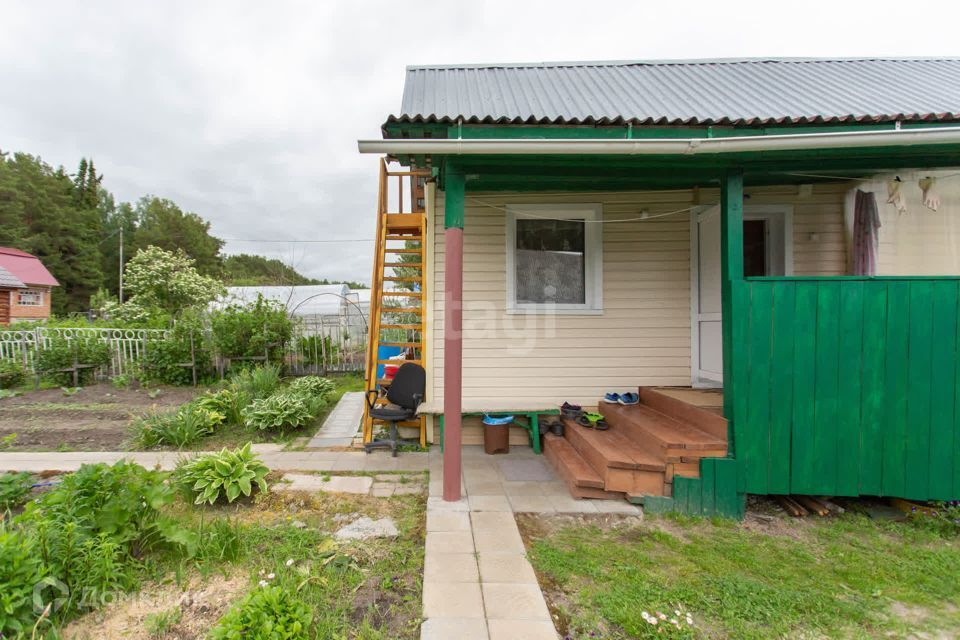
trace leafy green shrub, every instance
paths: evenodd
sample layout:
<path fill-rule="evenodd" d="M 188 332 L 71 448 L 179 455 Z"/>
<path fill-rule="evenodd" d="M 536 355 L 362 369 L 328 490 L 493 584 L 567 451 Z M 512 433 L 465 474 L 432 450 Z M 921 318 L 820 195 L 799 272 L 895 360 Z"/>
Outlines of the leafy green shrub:
<path fill-rule="evenodd" d="M 148 342 L 143 364 L 143 375 L 149 382 L 180 386 L 191 385 L 193 373 L 190 366 L 184 366 L 191 362 L 191 355 L 195 356 L 198 379 L 207 379 L 212 371 L 212 357 L 209 347 L 203 339 L 202 322 L 198 314 L 186 312 L 164 338 L 153 339 Z"/>
<path fill-rule="evenodd" d="M 265 351 L 271 361 L 279 361 L 282 355 L 284 345 L 291 340 L 293 325 L 284 307 L 276 302 L 265 300 L 259 295 L 257 301 L 247 305 L 230 305 L 213 313 L 210 318 L 214 344 L 219 353 L 226 357 L 234 358 L 239 357 L 264 356 Z"/>
<path fill-rule="evenodd" d="M 243 410 L 244 421 L 247 426 L 261 430 L 280 430 L 295 429 L 306 425 L 316 417 L 319 403 L 313 402 L 303 393 L 277 393 L 269 397 L 256 400 Z"/>
<path fill-rule="evenodd" d="M 11 389 L 23 385 L 26 380 L 26 372 L 20 363 L 10 360 L 0 360 L 0 389 Z"/>
<path fill-rule="evenodd" d="M 253 400 L 265 398 L 271 395 L 280 387 L 281 379 L 279 367 L 272 365 L 268 365 L 249 369 L 242 370 L 231 379 L 231 387 L 244 394 Z"/>
<path fill-rule="evenodd" d="M 212 505 L 223 495 L 231 503 L 241 495 L 250 496 L 255 486 L 261 491 L 267 491 L 266 476 L 269 470 L 251 450 L 251 442 L 242 447 L 231 451 L 225 448 L 218 453 L 203 454 L 179 464 L 174 474 L 174 480 L 181 488 L 193 495 L 195 504 L 208 503 Z"/>
<path fill-rule="evenodd" d="M 34 541 L 21 530 L 0 523 L 0 637 L 20 637 L 29 633 L 35 622 L 35 616 L 33 612 L 33 593 L 35 585 L 41 582 L 45 576 L 42 560 Z"/>
<path fill-rule="evenodd" d="M 320 397 L 327 398 L 335 391 L 336 385 L 333 380 L 316 376 L 307 376 L 294 379 L 289 385 L 290 390 L 296 392 L 301 392 Z"/>
<path fill-rule="evenodd" d="M 142 552 L 159 540 L 157 525 L 160 509 L 172 499 L 172 491 L 165 483 L 166 474 L 122 461 L 112 465 L 83 465 L 77 472 L 65 476 L 60 485 L 28 504 L 23 513 L 13 520 L 36 544 L 35 555 L 42 560 L 44 575 L 66 586 L 66 599 L 56 615 L 63 618 L 81 609 L 97 606 L 109 595 L 135 587 L 134 569 Z"/>
<path fill-rule="evenodd" d="M 167 445 L 181 448 L 192 444 L 213 433 L 218 425 L 225 421 L 225 415 L 197 404 L 189 403 L 175 412 L 153 414 L 139 419 L 133 423 L 133 439 L 136 444 L 144 448 Z"/>
<path fill-rule="evenodd" d="M 63 533 L 63 527 L 68 524 L 75 525 L 81 537 L 94 537 L 102 533 L 132 549 L 139 549 L 149 544 L 160 508 L 172 499 L 172 493 L 165 483 L 166 474 L 125 461 L 120 461 L 111 466 L 104 464 L 85 464 L 76 472 L 66 475 L 59 485 L 28 504 L 16 521 L 26 525 L 40 527 L 47 526 L 51 545 L 56 546 Z M 45 557 L 54 557 L 58 554 L 52 547 L 44 550 Z"/>
<path fill-rule="evenodd" d="M 73 367 L 74 363 L 85 365 L 93 365 L 93 368 L 84 368 L 79 370 L 78 377 L 80 385 L 87 384 L 94 380 L 98 368 L 107 365 L 111 359 L 110 349 L 108 345 L 93 339 L 88 340 L 77 338 L 70 340 L 63 338 L 53 338 L 50 343 L 38 352 L 37 366 L 45 377 L 60 385 L 72 385 L 73 377 L 72 372 L 64 372 L 59 370 Z"/>
<path fill-rule="evenodd" d="M 274 640 L 298 640 L 307 638 L 312 616 L 309 606 L 288 590 L 273 586 L 259 587 L 225 615 L 211 631 L 209 637 L 213 640 L 267 639 Z"/>
<path fill-rule="evenodd" d="M 227 424 L 243 425 L 242 410 L 252 401 L 247 391 L 231 386 L 215 392 L 209 392 L 193 400 L 193 404 L 208 410 L 224 415 Z"/>
<path fill-rule="evenodd" d="M 0 512 L 15 508 L 24 502 L 31 489 L 33 482 L 33 476 L 29 473 L 22 472 L 20 473 L 0 473 Z"/>

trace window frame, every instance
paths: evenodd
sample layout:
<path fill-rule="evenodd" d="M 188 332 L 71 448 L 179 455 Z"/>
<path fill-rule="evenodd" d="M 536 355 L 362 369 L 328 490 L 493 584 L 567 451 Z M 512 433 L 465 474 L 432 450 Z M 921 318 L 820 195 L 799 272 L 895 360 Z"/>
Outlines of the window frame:
<path fill-rule="evenodd" d="M 506 313 L 514 314 L 602 315 L 603 311 L 602 288 L 603 257 L 602 224 L 603 216 L 602 205 L 598 203 L 577 203 L 573 204 L 507 204 L 506 212 Z M 551 219 L 581 219 L 585 221 L 584 239 L 585 251 L 584 268 L 585 304 L 529 303 L 518 303 L 516 299 L 516 235 L 518 219 L 537 219 L 545 217 Z"/>
<path fill-rule="evenodd" d="M 17 298 L 17 306 L 35 308 L 44 306 L 44 290 L 37 288 L 25 288 L 16 290 Z M 34 295 L 38 298 L 36 303 L 24 303 L 21 298 L 25 294 L 30 295 Z"/>

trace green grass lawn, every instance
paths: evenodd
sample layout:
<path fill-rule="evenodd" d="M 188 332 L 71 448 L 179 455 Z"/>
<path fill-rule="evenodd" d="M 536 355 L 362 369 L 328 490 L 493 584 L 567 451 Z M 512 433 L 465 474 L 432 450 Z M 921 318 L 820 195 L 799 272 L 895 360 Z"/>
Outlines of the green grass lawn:
<path fill-rule="evenodd" d="M 586 522 L 524 516 L 521 525 L 529 544 L 530 556 L 553 609 L 560 616 L 559 629 L 567 638 L 638 638 L 659 637 L 704 638 L 848 638 L 907 637 L 920 631 L 932 632 L 931 637 L 960 637 L 960 540 L 955 533 L 913 523 L 878 522 L 859 515 L 848 514 L 829 519 L 754 521 L 748 524 L 681 518 L 649 518 L 642 523 L 597 526 Z M 689 611 L 695 626 L 680 629 L 669 623 L 679 609 L 681 623 Z M 664 613 L 669 619 L 653 625 L 644 617 Z"/>

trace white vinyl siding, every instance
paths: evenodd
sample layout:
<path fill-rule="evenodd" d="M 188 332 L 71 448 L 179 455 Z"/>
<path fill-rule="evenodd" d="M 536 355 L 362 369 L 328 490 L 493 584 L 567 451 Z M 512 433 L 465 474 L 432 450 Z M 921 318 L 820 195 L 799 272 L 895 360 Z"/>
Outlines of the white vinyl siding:
<path fill-rule="evenodd" d="M 576 402 L 593 406 L 605 391 L 635 390 L 638 385 L 689 385 L 691 348 L 690 303 L 690 224 L 688 212 L 659 218 L 658 214 L 719 201 L 719 190 L 593 193 L 467 193 L 464 231 L 463 400 Z M 564 204 L 600 203 L 603 211 L 602 315 L 512 315 L 507 309 L 506 207 L 513 204 Z M 848 185 L 816 185 L 811 196 L 800 197 L 796 186 L 747 188 L 748 204 L 792 204 L 794 273 L 798 275 L 840 275 L 846 272 L 843 201 Z M 428 366 L 431 370 L 431 403 L 443 401 L 443 301 L 444 277 L 443 192 L 437 191 L 432 220 L 432 321 L 429 335 Z M 645 209 L 648 220 L 620 221 L 639 218 Z"/>

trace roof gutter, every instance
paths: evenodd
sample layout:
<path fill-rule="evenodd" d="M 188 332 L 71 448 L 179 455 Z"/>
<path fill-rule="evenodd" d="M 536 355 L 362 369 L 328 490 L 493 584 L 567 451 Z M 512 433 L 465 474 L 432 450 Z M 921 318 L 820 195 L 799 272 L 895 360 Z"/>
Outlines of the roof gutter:
<path fill-rule="evenodd" d="M 885 131 L 787 134 L 783 135 L 743 136 L 718 138 L 628 139 L 603 140 L 591 139 L 410 139 L 364 140 L 357 141 L 360 153 L 396 155 L 673 155 L 694 155 L 748 152 L 924 145 L 960 144 L 960 127 L 936 127 L 923 129 L 901 129 Z"/>

